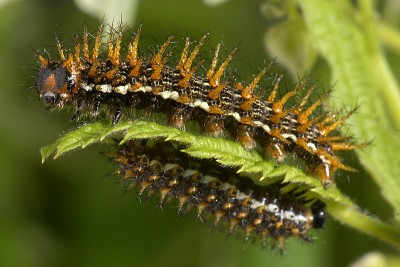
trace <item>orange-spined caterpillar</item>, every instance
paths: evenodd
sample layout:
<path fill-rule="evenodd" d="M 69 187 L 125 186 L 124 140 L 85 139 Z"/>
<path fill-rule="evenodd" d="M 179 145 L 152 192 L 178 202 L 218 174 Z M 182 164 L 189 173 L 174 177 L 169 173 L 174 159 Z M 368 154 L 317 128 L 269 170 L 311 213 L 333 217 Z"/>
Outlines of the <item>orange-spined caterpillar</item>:
<path fill-rule="evenodd" d="M 219 44 L 215 50 L 214 57 L 207 71 L 203 73 L 199 71 L 204 63 L 199 54 L 201 47 L 205 41 L 206 35 L 192 47 L 187 37 L 180 59 L 177 63 L 169 62 L 167 54 L 173 39 L 172 35 L 151 55 L 143 55 L 139 50 L 140 26 L 127 47 L 125 56 L 121 55 L 124 26 L 109 29 L 108 53 L 101 49 L 104 26 L 101 24 L 94 42 L 94 46 L 90 48 L 88 31 L 85 26 L 83 37 L 78 38 L 74 52 L 66 56 L 60 42 L 56 40 L 60 59 L 49 59 L 39 56 L 41 64 L 36 83 L 37 92 L 52 110 L 71 105 L 75 110 L 73 118 L 85 115 L 111 114 L 113 124 L 117 123 L 126 110 L 142 109 L 162 112 L 168 114 L 170 125 L 183 129 L 189 119 L 199 121 L 205 133 L 212 136 L 221 136 L 225 130 L 247 149 L 253 149 L 257 145 L 278 161 L 283 161 L 286 151 L 304 159 L 309 169 L 328 187 L 333 181 L 333 174 L 338 169 L 349 171 L 356 170 L 345 165 L 335 153 L 339 150 L 353 150 L 360 146 L 350 142 L 348 137 L 333 133 L 353 112 L 348 113 L 341 118 L 324 113 L 315 115 L 314 111 L 321 105 L 322 99 L 308 103 L 312 91 L 316 88 L 316 84 L 309 85 L 306 78 L 278 100 L 277 94 L 281 87 L 281 76 L 276 76 L 268 90 L 270 95 L 265 99 L 253 92 L 258 88 L 260 80 L 268 73 L 272 63 L 267 65 L 250 83 L 235 83 L 228 79 L 224 79 L 224 73 L 236 50 L 229 54 L 222 64 L 218 65 Z M 305 92 L 295 105 L 287 107 L 287 101 L 303 89 Z"/>
<path fill-rule="evenodd" d="M 307 198 L 304 191 L 284 190 L 285 185 L 278 183 L 266 186 L 257 185 L 248 177 L 240 176 L 232 170 L 224 168 L 212 161 L 190 158 L 172 144 L 163 142 L 149 145 L 146 141 L 132 141 L 118 147 L 117 153 L 110 155 L 112 160 L 118 164 L 117 171 L 120 175 L 119 181 L 129 190 L 134 188 L 138 188 L 138 193 L 141 198 L 153 193 L 158 193 L 160 197 L 160 207 L 172 201 L 181 213 L 191 208 L 195 208 L 195 213 L 198 219 L 213 217 L 214 227 L 222 226 L 228 229 L 229 236 L 234 232 L 241 233 L 246 241 L 250 240 L 261 241 L 262 246 L 266 246 L 267 238 L 271 239 L 273 247 L 277 242 L 282 253 L 284 246 L 284 241 L 290 237 L 298 237 L 306 241 L 312 240 L 308 233 L 310 229 L 323 227 L 326 219 L 325 206 L 319 201 Z"/>

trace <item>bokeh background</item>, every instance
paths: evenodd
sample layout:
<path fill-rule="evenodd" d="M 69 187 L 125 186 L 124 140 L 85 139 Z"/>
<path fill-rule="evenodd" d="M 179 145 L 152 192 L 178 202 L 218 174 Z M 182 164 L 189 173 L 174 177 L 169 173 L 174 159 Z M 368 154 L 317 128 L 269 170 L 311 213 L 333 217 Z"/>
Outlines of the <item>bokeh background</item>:
<path fill-rule="evenodd" d="M 347 266 L 369 252 L 395 253 L 388 246 L 328 219 L 326 229 L 312 232 L 317 241 L 309 245 L 294 239 L 287 242 L 284 257 L 276 251 L 262 250 L 259 246 L 250 245 L 243 249 L 243 242 L 212 231 L 211 227 L 197 223 L 193 217 L 177 217 L 175 208 L 167 208 L 162 211 L 156 208 L 156 200 L 140 203 L 134 194 L 124 194 L 121 188 L 109 174 L 113 167 L 99 154 L 100 148 L 94 147 L 72 153 L 54 161 L 50 160 L 42 164 L 39 152 L 40 147 L 54 142 L 60 135 L 73 127 L 67 112 L 46 112 L 34 89 L 35 77 L 38 65 L 35 51 L 54 53 L 54 31 L 67 46 L 74 42 L 73 34 L 81 32 L 84 22 L 94 33 L 100 19 L 119 21 L 121 16 L 132 30 L 141 22 L 144 26 L 145 38 L 154 44 L 161 43 L 170 34 L 200 38 L 205 32 L 210 32 L 210 49 L 221 39 L 227 51 L 240 44 L 240 51 L 233 65 L 247 81 L 260 65 L 280 55 L 267 53 L 265 37 L 271 26 L 279 22 L 279 1 L 211 1 L 189 0 L 99 1 L 94 5 L 80 1 L 21 0 L 17 1 L 0 1 L 0 266 L 191 266 Z M 351 184 L 346 178 L 340 180 L 339 186 L 365 209 L 384 218 L 389 218 L 390 211 L 381 199 L 378 190 L 360 167 L 361 173 L 351 178 Z M 328 66 L 317 57 L 310 65 L 310 73 L 328 89 L 330 76 Z M 399 55 L 390 54 L 392 64 L 400 64 Z"/>

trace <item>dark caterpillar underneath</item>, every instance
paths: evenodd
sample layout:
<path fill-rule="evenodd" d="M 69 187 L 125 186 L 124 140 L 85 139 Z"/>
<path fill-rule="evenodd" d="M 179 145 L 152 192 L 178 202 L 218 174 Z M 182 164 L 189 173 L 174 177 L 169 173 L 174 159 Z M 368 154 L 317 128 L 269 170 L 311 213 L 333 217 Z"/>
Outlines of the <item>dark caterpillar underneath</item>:
<path fill-rule="evenodd" d="M 64 106 L 72 106 L 75 110 L 72 120 L 83 114 L 94 116 L 104 113 L 112 114 L 112 123 L 116 124 L 127 110 L 141 109 L 168 113 L 170 125 L 184 129 L 187 121 L 191 119 L 198 121 L 206 134 L 217 137 L 222 136 L 225 130 L 247 149 L 252 149 L 258 144 L 277 161 L 283 161 L 286 150 L 304 159 L 310 172 L 315 174 L 327 188 L 333 181 L 333 174 L 338 169 L 349 171 L 356 170 L 345 165 L 334 152 L 338 150 L 353 150 L 361 146 L 349 142 L 349 137 L 332 134 L 352 113 L 352 111 L 341 118 L 325 113 L 318 115 L 313 115 L 322 100 L 307 104 L 309 98 L 316 85 L 309 86 L 306 79 L 302 81 L 279 100 L 277 96 L 282 76 L 276 76 L 271 87 L 269 96 L 264 99 L 252 92 L 259 87 L 258 83 L 268 71 L 272 63 L 267 66 L 248 84 L 234 83 L 223 79 L 224 73 L 236 50 L 232 52 L 222 64 L 218 66 L 218 55 L 220 44 L 216 48 L 214 57 L 206 74 L 202 75 L 197 72 L 203 62 L 197 59 L 201 47 L 205 40 L 205 35 L 190 52 L 191 43 L 187 37 L 181 57 L 176 65 L 167 65 L 168 57 L 168 48 L 173 40 L 172 36 L 147 60 L 138 52 L 140 27 L 129 44 L 125 60 L 121 60 L 121 45 L 123 34 L 123 27 L 109 29 L 108 54 L 101 51 L 101 41 L 103 34 L 103 25 L 100 25 L 93 48 L 89 48 L 89 35 L 85 26 L 83 41 L 78 37 L 74 53 L 66 57 L 60 42 L 56 40 L 60 57 L 57 61 L 39 56 L 41 64 L 37 77 L 36 88 L 40 96 L 48 105 L 48 109 L 58 109 Z M 296 105 L 284 107 L 288 100 L 297 94 L 301 90 L 306 90 L 305 94 Z"/>
<path fill-rule="evenodd" d="M 256 185 L 250 178 L 240 176 L 232 170 L 222 167 L 213 162 L 190 158 L 169 143 L 161 143 L 150 145 L 145 142 L 131 141 L 119 147 L 117 154 L 110 156 L 114 161 L 118 162 L 118 171 L 121 175 L 120 180 L 128 190 L 138 188 L 139 196 L 155 193 L 160 193 L 160 207 L 172 200 L 176 201 L 180 213 L 193 207 L 196 209 L 197 218 L 203 220 L 203 217 L 214 217 L 214 226 L 227 226 L 229 236 L 234 232 L 242 233 L 246 241 L 250 239 L 261 239 L 262 246 L 266 247 L 266 241 L 269 236 L 272 240 L 273 247 L 277 242 L 282 253 L 284 248 L 284 241 L 291 236 L 296 236 L 306 241 L 311 241 L 308 231 L 313 228 L 323 228 L 326 219 L 325 206 L 321 202 L 307 199 L 303 192 L 290 191 L 282 193 L 284 185 L 279 183 L 267 186 Z"/>

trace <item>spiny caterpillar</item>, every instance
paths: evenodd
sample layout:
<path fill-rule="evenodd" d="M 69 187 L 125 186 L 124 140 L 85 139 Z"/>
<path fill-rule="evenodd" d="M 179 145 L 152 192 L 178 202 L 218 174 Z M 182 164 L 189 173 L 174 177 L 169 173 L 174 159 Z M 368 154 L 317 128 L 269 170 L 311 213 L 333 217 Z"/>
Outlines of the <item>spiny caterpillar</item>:
<path fill-rule="evenodd" d="M 284 248 L 284 241 L 291 236 L 296 236 L 306 241 L 311 241 L 308 231 L 313 228 L 323 228 L 326 219 L 325 206 L 319 201 L 307 198 L 304 191 L 286 190 L 283 184 L 277 183 L 266 186 L 257 185 L 248 177 L 240 176 L 232 170 L 222 167 L 214 162 L 191 158 L 169 143 L 157 143 L 150 145 L 146 142 L 132 141 L 118 147 L 117 154 L 111 154 L 111 159 L 118 163 L 118 172 L 121 176 L 120 181 L 128 190 L 138 188 L 139 198 L 157 192 L 160 196 L 160 207 L 172 200 L 177 201 L 179 214 L 195 206 L 197 219 L 203 220 L 203 216 L 214 217 L 214 226 L 227 226 L 229 236 L 236 232 L 244 235 L 245 241 L 261 239 L 261 245 L 265 248 L 267 238 L 271 237 L 273 248 L 277 242 L 282 253 Z"/>
<path fill-rule="evenodd" d="M 269 96 L 265 99 L 253 93 L 263 76 L 269 72 L 272 62 L 265 67 L 250 83 L 234 83 L 228 79 L 224 79 L 225 70 L 233 58 L 236 48 L 231 52 L 222 64 L 218 65 L 218 56 L 221 44 L 217 46 L 208 71 L 203 75 L 198 71 L 203 63 L 202 59 L 198 60 L 200 49 L 206 38 L 207 34 L 191 48 L 191 43 L 187 37 L 180 59 L 177 64 L 167 64 L 169 47 L 174 37 L 170 36 L 148 60 L 139 52 L 139 38 L 141 27 L 135 33 L 126 51 L 125 60 L 121 55 L 121 46 L 124 27 L 110 28 L 107 54 L 101 50 L 104 25 L 100 24 L 94 44 L 90 49 L 88 29 L 84 28 L 83 38 L 78 36 L 73 53 L 66 56 L 59 39 L 56 40 L 60 59 L 54 60 L 39 56 L 41 64 L 36 83 L 36 88 L 40 96 L 47 104 L 49 109 L 59 109 L 65 106 L 72 106 L 76 110 L 71 119 L 75 119 L 82 115 L 97 116 L 105 112 L 112 115 L 112 124 L 118 123 L 124 111 L 141 109 L 166 113 L 172 126 L 183 129 L 189 119 L 198 121 L 206 134 L 217 137 L 222 136 L 225 130 L 246 148 L 250 150 L 258 146 L 277 161 L 283 162 L 286 150 L 305 160 L 310 172 L 316 175 L 326 187 L 333 183 L 333 175 L 336 170 L 355 171 L 355 169 L 345 165 L 334 152 L 340 150 L 354 150 L 360 146 L 350 142 L 349 137 L 332 134 L 353 113 L 351 112 L 338 119 L 336 115 L 325 113 L 314 115 L 314 111 L 321 105 L 323 99 L 307 104 L 316 84 L 308 85 L 308 78 L 301 81 L 281 98 L 277 99 L 281 84 L 282 76 L 276 76 L 269 90 Z M 305 90 L 304 96 L 294 105 L 286 107 L 287 101 L 297 95 L 300 90 Z"/>

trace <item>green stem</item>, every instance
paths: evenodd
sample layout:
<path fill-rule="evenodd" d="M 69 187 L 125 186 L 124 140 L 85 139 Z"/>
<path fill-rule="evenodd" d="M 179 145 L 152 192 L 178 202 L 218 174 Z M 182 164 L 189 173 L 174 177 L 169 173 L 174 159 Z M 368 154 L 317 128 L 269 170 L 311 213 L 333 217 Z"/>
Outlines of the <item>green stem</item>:
<path fill-rule="evenodd" d="M 327 210 L 331 216 L 337 220 L 342 223 L 350 226 L 363 232 L 375 237 L 392 245 L 400 251 L 400 229 L 395 228 L 390 226 L 375 218 L 370 216 L 363 213 L 358 209 L 354 207 L 350 208 L 338 202 L 332 201 L 327 201 Z"/>
<path fill-rule="evenodd" d="M 356 114 L 349 120 L 351 125 L 348 130 L 353 136 L 367 142 L 373 140 L 372 144 L 367 148 L 367 152 L 358 151 L 358 155 L 362 164 L 368 169 L 376 182 L 381 188 L 383 196 L 394 209 L 394 218 L 400 223 L 400 169 L 397 164 L 400 160 L 400 142 L 398 133 L 393 126 L 393 122 L 388 117 L 388 113 L 399 113 L 394 110 L 399 108 L 397 86 L 386 63 L 379 45 L 376 41 L 377 37 L 374 29 L 362 29 L 356 21 L 335 2 L 326 0 L 303 0 L 298 2 L 302 9 L 307 26 L 317 49 L 331 67 L 335 86 L 334 95 L 344 105 L 348 107 L 354 106 L 358 102 L 360 106 Z M 371 20 L 371 3 L 363 1 L 364 20 Z M 370 27 L 372 22 L 367 21 L 365 27 Z"/>
<path fill-rule="evenodd" d="M 400 53 L 400 33 L 391 27 L 381 22 L 378 26 L 378 32 L 383 44 L 385 44 L 388 48 L 392 49 L 395 53 Z"/>

